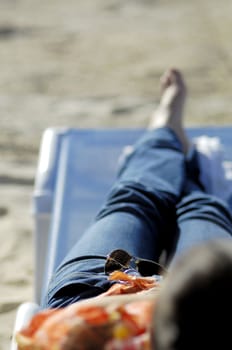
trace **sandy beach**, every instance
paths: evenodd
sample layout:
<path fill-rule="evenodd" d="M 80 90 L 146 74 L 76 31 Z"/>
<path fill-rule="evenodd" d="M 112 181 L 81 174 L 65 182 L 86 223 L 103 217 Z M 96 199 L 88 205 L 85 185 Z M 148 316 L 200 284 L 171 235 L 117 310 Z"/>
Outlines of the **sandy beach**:
<path fill-rule="evenodd" d="M 186 126 L 207 125 L 231 125 L 232 59 L 231 32 L 232 14 L 232 2 L 228 0 L 197 0 L 193 1 L 175 0 L 85 0 L 81 1 L 71 0 L 0 0 L 0 107 L 1 115 L 0 150 L 1 154 L 0 175 L 0 272 L 1 276 L 0 293 L 0 350 L 9 349 L 16 310 L 20 303 L 33 300 L 33 285 L 34 257 L 33 236 L 34 226 L 31 203 L 41 137 L 44 130 L 49 126 L 90 127 L 145 127 L 153 110 L 156 106 L 160 96 L 159 79 L 163 71 L 170 67 L 177 67 L 182 70 L 187 80 L 189 96 L 186 112 Z"/>

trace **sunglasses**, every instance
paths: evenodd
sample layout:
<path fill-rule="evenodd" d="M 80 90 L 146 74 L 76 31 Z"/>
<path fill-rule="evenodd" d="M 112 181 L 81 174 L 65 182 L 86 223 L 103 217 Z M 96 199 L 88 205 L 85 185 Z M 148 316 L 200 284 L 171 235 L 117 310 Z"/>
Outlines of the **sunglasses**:
<path fill-rule="evenodd" d="M 118 249 L 113 251 L 109 254 L 107 256 L 104 271 L 105 269 L 105 274 L 109 275 L 116 270 L 125 271 L 129 269 L 132 269 L 140 273 L 140 275 L 145 277 L 154 275 L 158 275 L 163 274 L 168 272 L 162 265 L 158 263 L 148 259 L 144 259 L 132 256 L 126 250 Z"/>

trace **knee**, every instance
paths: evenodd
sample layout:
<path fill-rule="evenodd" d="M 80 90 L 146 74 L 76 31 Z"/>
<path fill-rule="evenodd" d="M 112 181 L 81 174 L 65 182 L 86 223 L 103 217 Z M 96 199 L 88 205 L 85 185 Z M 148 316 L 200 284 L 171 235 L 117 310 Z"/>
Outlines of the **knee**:
<path fill-rule="evenodd" d="M 180 220 L 191 217 L 192 218 L 207 219 L 211 220 L 216 218 L 220 218 L 220 220 L 226 221 L 232 223 L 232 217 L 228 207 L 227 203 L 215 196 L 200 191 L 196 192 L 190 194 L 186 196 L 178 203 L 177 208 L 177 215 Z"/>

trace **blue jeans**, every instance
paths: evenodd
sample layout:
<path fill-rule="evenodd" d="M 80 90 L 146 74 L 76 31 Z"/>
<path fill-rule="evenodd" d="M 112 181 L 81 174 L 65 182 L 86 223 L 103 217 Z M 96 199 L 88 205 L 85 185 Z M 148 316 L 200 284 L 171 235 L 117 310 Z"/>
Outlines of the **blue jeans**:
<path fill-rule="evenodd" d="M 159 261 L 162 251 L 166 251 L 168 264 L 172 264 L 178 256 L 194 245 L 216 238 L 231 238 L 232 232 L 232 217 L 225 203 L 205 192 L 198 180 L 198 166 L 194 155 L 188 160 L 183 153 L 181 144 L 171 129 L 167 128 L 161 128 L 156 130 L 147 131 L 141 139 L 136 143 L 133 153 L 126 159 L 119 172 L 118 177 L 95 221 L 72 249 L 52 278 L 44 303 L 44 307 L 61 307 L 85 298 L 95 296 L 107 290 L 112 284 L 104 273 L 105 256 L 112 250 L 121 248 L 138 257 Z"/>

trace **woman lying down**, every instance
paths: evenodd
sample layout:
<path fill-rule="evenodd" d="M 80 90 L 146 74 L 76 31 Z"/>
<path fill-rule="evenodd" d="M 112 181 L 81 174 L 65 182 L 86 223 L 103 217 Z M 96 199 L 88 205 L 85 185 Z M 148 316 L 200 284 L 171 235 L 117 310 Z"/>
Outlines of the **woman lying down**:
<path fill-rule="evenodd" d="M 182 256 L 162 281 L 155 277 L 140 277 L 138 273 L 130 274 L 120 271 L 111 272 L 108 279 L 116 281 L 108 291 L 96 297 L 74 303 L 68 306 L 58 309 L 47 309 L 34 316 L 28 326 L 16 335 L 19 350 L 136 350 L 204 349 L 230 349 L 232 343 L 230 326 L 232 285 L 232 242 L 225 240 L 212 241 L 206 244 L 191 249 L 188 254 Z"/>
<path fill-rule="evenodd" d="M 180 72 L 171 69 L 162 77 L 162 97 L 159 105 L 152 118 L 148 129 L 122 164 L 118 177 L 96 219 L 74 246 L 55 273 L 49 286 L 43 306 L 44 310 L 37 314 L 26 328 L 19 332 L 16 337 L 20 350 L 120 350 L 147 349 L 151 350 L 232 349 L 232 343 L 230 318 L 232 314 L 232 218 L 228 206 L 218 198 L 206 193 L 200 180 L 197 154 L 191 146 L 184 130 L 182 120 L 186 91 L 185 84 Z M 160 270 L 159 260 L 164 251 L 166 255 L 165 269 Z M 158 276 L 161 272 L 163 279 Z"/>

